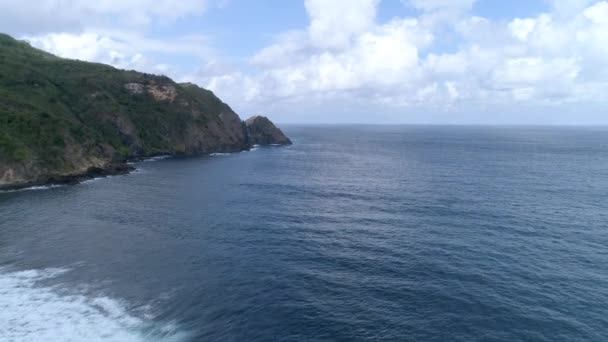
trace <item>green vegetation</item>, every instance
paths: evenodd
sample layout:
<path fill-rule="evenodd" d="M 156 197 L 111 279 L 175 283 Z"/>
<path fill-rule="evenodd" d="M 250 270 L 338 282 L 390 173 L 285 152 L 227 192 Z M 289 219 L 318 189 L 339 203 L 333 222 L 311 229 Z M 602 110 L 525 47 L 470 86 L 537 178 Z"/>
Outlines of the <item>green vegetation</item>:
<path fill-rule="evenodd" d="M 3 166 L 29 163 L 57 173 L 68 172 L 80 161 L 73 157 L 77 154 L 84 158 L 95 158 L 103 160 L 123 160 L 128 157 L 161 153 L 173 153 L 184 152 L 188 145 L 188 135 L 194 129 L 200 130 L 197 137 L 209 133 L 207 128 L 211 123 L 220 128 L 225 124 L 218 115 L 223 112 L 234 112 L 211 92 L 190 84 L 178 84 L 166 77 L 116 69 L 110 66 L 60 58 L 31 47 L 28 43 L 16 40 L 0 33 L 0 178 Z M 242 142 L 231 140 L 236 146 Z M 213 132 L 217 137 L 221 133 Z"/>

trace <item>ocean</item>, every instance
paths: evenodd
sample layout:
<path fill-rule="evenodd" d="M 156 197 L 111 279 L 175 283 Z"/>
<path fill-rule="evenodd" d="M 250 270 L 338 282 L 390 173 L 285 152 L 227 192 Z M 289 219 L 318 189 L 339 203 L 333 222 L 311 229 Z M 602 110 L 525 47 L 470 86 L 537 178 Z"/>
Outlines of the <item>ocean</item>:
<path fill-rule="evenodd" d="M 0 193 L 0 341 L 608 341 L 608 127 L 340 126 L 283 126 L 295 144 L 287 147 L 260 147 L 248 152 L 193 158 L 166 158 L 137 163 L 133 174 L 99 179 L 72 186 L 48 187 Z"/>

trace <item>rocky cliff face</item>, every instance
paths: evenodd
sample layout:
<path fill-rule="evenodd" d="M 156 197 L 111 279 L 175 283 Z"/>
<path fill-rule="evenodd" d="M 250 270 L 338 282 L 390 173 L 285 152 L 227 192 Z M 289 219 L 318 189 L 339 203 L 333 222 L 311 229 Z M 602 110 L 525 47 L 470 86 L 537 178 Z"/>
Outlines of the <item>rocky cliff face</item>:
<path fill-rule="evenodd" d="M 253 116 L 245 121 L 249 143 L 253 145 L 288 145 L 292 144 L 291 140 L 267 118 L 263 116 Z"/>
<path fill-rule="evenodd" d="M 232 152 L 247 149 L 253 144 L 280 144 L 286 141 L 283 135 L 277 135 L 266 121 L 252 126 L 243 123 L 237 114 L 211 92 L 192 84 L 179 84 L 166 77 L 116 69 L 106 65 L 63 59 L 33 48 L 25 43 L 0 34 L 0 188 L 20 186 L 57 181 L 69 181 L 88 174 L 118 173 L 127 171 L 125 160 L 162 154 L 198 155 L 219 152 Z"/>

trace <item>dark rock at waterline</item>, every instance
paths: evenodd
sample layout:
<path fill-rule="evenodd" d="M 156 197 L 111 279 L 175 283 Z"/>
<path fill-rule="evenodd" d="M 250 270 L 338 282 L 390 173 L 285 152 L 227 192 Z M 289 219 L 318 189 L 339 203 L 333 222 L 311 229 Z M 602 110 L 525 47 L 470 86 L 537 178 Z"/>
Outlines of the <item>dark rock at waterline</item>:
<path fill-rule="evenodd" d="M 38 186 L 55 185 L 72 185 L 80 183 L 87 180 L 98 178 L 102 178 L 111 176 L 128 174 L 136 169 L 134 167 L 126 163 L 116 163 L 106 166 L 105 168 L 97 167 L 91 167 L 85 172 L 77 174 L 67 175 L 53 175 L 41 178 L 37 180 L 12 184 L 0 184 L 0 191 L 5 191 L 16 190 Z"/>

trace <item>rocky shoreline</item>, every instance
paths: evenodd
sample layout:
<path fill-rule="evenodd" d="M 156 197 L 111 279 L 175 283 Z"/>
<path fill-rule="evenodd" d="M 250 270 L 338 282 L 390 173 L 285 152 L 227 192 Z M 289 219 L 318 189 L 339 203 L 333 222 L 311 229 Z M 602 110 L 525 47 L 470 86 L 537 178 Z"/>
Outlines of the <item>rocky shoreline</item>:
<path fill-rule="evenodd" d="M 82 173 L 63 175 L 51 175 L 42 179 L 34 181 L 21 183 L 0 185 L 0 192 L 13 191 L 21 190 L 36 187 L 51 186 L 76 185 L 89 180 L 114 176 L 130 174 L 137 169 L 131 163 L 141 162 L 163 156 L 171 157 L 182 156 L 194 158 L 211 155 L 212 153 L 207 154 L 193 155 L 161 154 L 156 154 L 131 158 L 122 162 L 113 163 L 104 168 L 96 167 L 91 167 Z M 245 149 L 240 151 L 247 151 Z"/>
<path fill-rule="evenodd" d="M 60 185 L 74 185 L 91 179 L 128 174 L 136 170 L 131 163 L 144 161 L 153 158 L 161 156 L 178 157 L 176 156 L 189 157 L 198 157 L 211 155 L 215 153 L 235 153 L 249 150 L 255 146 L 275 146 L 288 145 L 292 144 L 291 140 L 266 117 L 259 116 L 255 116 L 244 122 L 245 127 L 246 145 L 240 148 L 223 148 L 202 153 L 184 153 L 172 151 L 143 155 L 133 156 L 121 161 L 112 162 L 104 167 L 92 166 L 83 172 L 63 175 L 53 174 L 41 177 L 32 181 L 9 183 L 0 184 L 0 192 L 20 190 L 34 187 Z"/>
<path fill-rule="evenodd" d="M 0 192 L 5 191 L 13 191 L 42 186 L 65 185 L 75 185 L 85 181 L 97 178 L 102 178 L 111 176 L 128 174 L 136 169 L 132 166 L 125 162 L 126 163 L 116 163 L 111 165 L 106 168 L 91 167 L 85 172 L 80 174 L 66 175 L 56 175 L 50 176 L 45 179 L 35 181 L 16 184 L 0 185 Z"/>
<path fill-rule="evenodd" d="M 137 170 L 131 163 L 141 162 L 159 157 L 180 157 L 193 158 L 213 155 L 215 153 L 234 153 L 247 151 L 254 146 L 283 146 L 293 144 L 288 138 L 280 133 L 285 138 L 275 143 L 264 143 L 258 144 L 256 140 L 250 147 L 238 150 L 223 150 L 200 154 L 191 155 L 172 153 L 157 153 L 148 155 L 133 157 L 121 162 L 112 163 L 108 166 L 103 168 L 99 167 L 91 167 L 82 173 L 63 175 L 51 175 L 42 179 L 34 181 L 15 184 L 0 184 L 0 192 L 21 190 L 33 187 L 71 185 L 75 185 L 85 181 L 94 179 L 120 175 L 125 175 Z"/>

